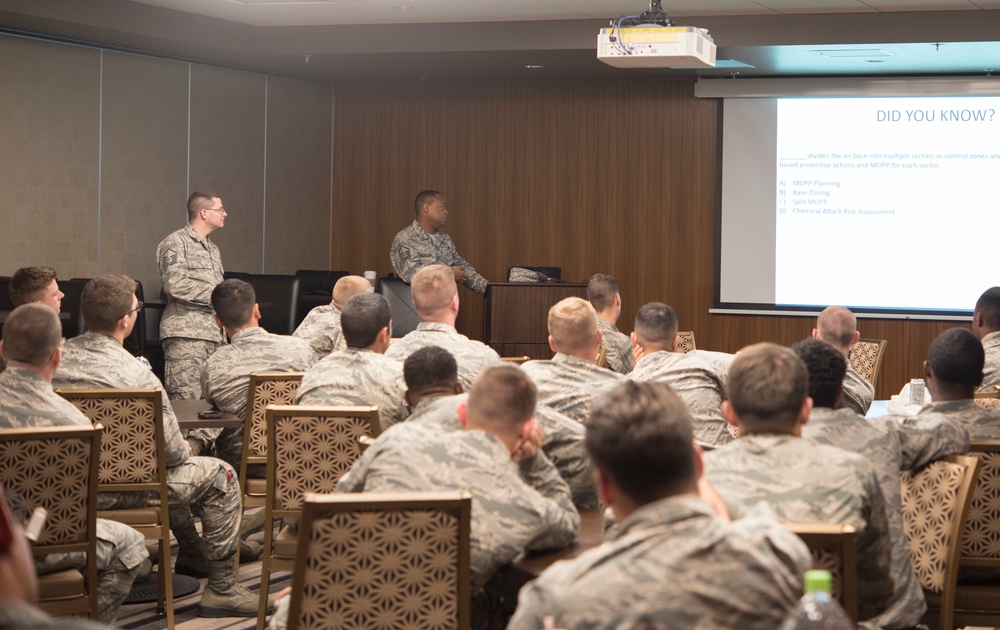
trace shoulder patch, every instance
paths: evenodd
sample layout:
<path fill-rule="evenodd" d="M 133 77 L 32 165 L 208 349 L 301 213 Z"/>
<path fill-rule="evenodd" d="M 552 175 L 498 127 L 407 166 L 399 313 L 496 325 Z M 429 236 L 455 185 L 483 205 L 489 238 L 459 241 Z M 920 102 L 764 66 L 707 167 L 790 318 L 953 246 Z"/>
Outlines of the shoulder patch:
<path fill-rule="evenodd" d="M 161 259 L 161 265 L 165 267 L 171 266 L 177 263 L 178 258 L 177 253 L 171 250 L 167 250 L 163 255 Z"/>

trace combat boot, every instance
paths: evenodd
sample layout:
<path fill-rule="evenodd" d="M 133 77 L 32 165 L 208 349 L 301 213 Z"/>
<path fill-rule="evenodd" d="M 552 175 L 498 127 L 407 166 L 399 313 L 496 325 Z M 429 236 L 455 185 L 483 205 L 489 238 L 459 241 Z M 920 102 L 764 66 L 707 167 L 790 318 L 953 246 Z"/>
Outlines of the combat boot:
<path fill-rule="evenodd" d="M 209 574 L 199 606 L 199 615 L 203 617 L 217 618 L 222 617 L 257 617 L 259 597 L 241 585 L 234 576 L 234 569 L 235 553 L 227 559 L 208 561 Z M 267 609 L 268 614 L 273 611 L 273 596 L 268 596 Z"/>
<path fill-rule="evenodd" d="M 247 537 L 263 530 L 265 523 L 265 515 L 266 511 L 263 507 L 250 514 L 244 511 L 241 521 L 240 533 L 239 535 L 241 539 L 246 540 Z M 241 554 L 241 562 L 243 558 Z"/>
<path fill-rule="evenodd" d="M 178 543 L 179 550 L 174 569 L 175 573 L 198 578 L 208 577 L 209 573 L 208 561 L 204 554 L 201 537 L 196 528 L 193 519 L 188 519 L 183 522 L 172 525 L 172 530 Z"/>

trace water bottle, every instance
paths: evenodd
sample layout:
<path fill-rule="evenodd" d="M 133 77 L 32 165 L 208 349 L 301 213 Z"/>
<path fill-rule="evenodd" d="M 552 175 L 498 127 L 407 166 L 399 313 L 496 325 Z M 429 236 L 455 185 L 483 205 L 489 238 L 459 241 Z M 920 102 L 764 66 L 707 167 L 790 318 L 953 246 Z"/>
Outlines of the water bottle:
<path fill-rule="evenodd" d="M 852 630 L 857 629 L 842 607 L 831 595 L 832 577 L 829 571 L 821 570 L 810 570 L 804 574 L 804 587 L 805 593 L 796 606 L 785 619 L 778 630 Z"/>

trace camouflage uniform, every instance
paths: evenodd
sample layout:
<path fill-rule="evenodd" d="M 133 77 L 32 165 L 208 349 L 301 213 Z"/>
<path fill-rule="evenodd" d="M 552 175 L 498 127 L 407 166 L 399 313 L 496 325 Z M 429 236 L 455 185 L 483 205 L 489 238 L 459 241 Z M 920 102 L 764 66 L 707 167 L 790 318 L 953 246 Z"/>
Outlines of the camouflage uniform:
<path fill-rule="evenodd" d="M 631 372 L 634 366 L 633 348 L 630 337 L 620 332 L 614 324 L 598 317 L 597 321 L 598 327 L 602 334 L 602 346 L 608 350 L 606 358 L 608 367 L 621 374 L 627 374 Z"/>
<path fill-rule="evenodd" d="M 968 431 L 970 440 L 976 441 L 983 440 L 1000 440 L 1000 409 L 981 407 L 972 400 L 963 400 L 940 402 L 928 404 L 922 408 L 915 418 L 924 420 L 941 419 L 958 425 Z"/>
<path fill-rule="evenodd" d="M 317 361 L 314 352 L 304 340 L 282 335 L 272 334 L 260 327 L 252 327 L 240 331 L 233 336 L 230 343 L 219 348 L 206 363 L 201 377 L 203 398 L 222 410 L 234 414 L 244 421 L 246 409 L 250 374 L 254 372 L 273 371 L 306 371 Z M 219 430 L 215 444 L 217 455 L 237 469 L 240 465 L 244 431 L 242 427 Z"/>
<path fill-rule="evenodd" d="M 864 456 L 874 467 L 885 500 L 891 545 L 891 572 L 894 583 L 894 590 L 887 609 L 874 620 L 880 627 L 890 629 L 914 627 L 918 624 L 926 608 L 922 587 L 913 569 L 909 552 L 909 543 L 903 529 L 899 474 L 901 470 L 913 470 L 950 454 L 967 452 L 969 443 L 966 431 L 954 424 L 940 419 L 902 418 L 889 417 L 869 420 L 848 409 L 813 408 L 808 422 L 803 428 L 803 438 L 815 443 L 831 445 Z"/>
<path fill-rule="evenodd" d="M 721 410 L 727 378 L 727 366 L 710 355 L 695 350 L 687 353 L 678 353 L 659 351 L 642 357 L 628 378 L 637 382 L 652 381 L 667 384 L 688 405 L 694 420 L 694 437 L 697 442 L 714 447 L 726 445 L 733 439 Z"/>
<path fill-rule="evenodd" d="M 859 415 L 864 416 L 868 411 L 874 398 L 874 386 L 868 381 L 859 375 L 848 361 L 847 368 L 843 382 L 843 396 L 840 407 L 850 409 Z"/>
<path fill-rule="evenodd" d="M 61 362 L 52 383 L 59 388 L 156 388 L 161 390 L 167 462 L 167 482 L 171 525 L 176 526 L 190 519 L 191 510 L 201 516 L 205 556 L 210 560 L 225 560 L 235 553 L 242 508 L 242 498 L 233 468 L 215 457 L 190 457 L 188 446 L 181 435 L 171 406 L 156 376 L 112 338 L 98 333 L 88 332 L 65 342 Z M 151 497 L 138 493 L 100 493 L 98 509 L 132 508 L 147 505 Z"/>
<path fill-rule="evenodd" d="M 806 523 L 815 522 L 850 524 L 857 529 L 859 619 L 869 620 L 884 612 L 892 594 L 893 586 L 890 565 L 890 540 L 885 502 L 874 467 L 863 457 L 832 446 L 819 445 L 791 435 L 757 434 L 743 437 L 722 448 L 705 453 L 705 476 L 726 499 L 753 505 L 761 501 L 769 502 L 781 521 Z"/>
<path fill-rule="evenodd" d="M 340 320 L 342 310 L 331 304 L 312 309 L 293 333 L 293 336 L 305 340 L 320 359 L 334 351 L 346 348 L 346 343 L 342 335 Z"/>
<path fill-rule="evenodd" d="M 208 239 L 201 236 L 191 225 L 187 225 L 164 239 L 158 246 L 156 255 L 162 287 L 169 300 L 161 319 L 160 331 L 165 357 L 165 378 L 167 391 L 171 398 L 198 399 L 201 393 L 199 378 L 204 363 L 224 338 L 215 320 L 210 300 L 213 289 L 223 281 L 223 265 L 218 247 Z"/>
<path fill-rule="evenodd" d="M 347 347 L 343 350 L 334 352 L 318 362 L 305 374 L 298 390 L 296 405 L 378 405 L 380 424 L 383 431 L 396 423 L 406 419 L 408 412 L 404 399 L 405 385 L 400 362 L 370 350 Z"/>
<path fill-rule="evenodd" d="M 584 422 L 588 420 L 593 402 L 600 396 L 622 381 L 624 377 L 616 372 L 598 367 L 593 363 L 577 357 L 562 353 L 556 353 L 552 360 L 535 360 L 524 363 L 521 368 L 531 377 L 538 389 L 538 402 L 552 408 L 577 421 Z"/>
<path fill-rule="evenodd" d="M 108 630 L 112 622 L 99 623 L 80 617 L 53 617 L 39 608 L 24 601 L 0 598 L 0 628 L 18 628 L 38 630 Z"/>
<path fill-rule="evenodd" d="M 995 392 L 1000 384 L 1000 330 L 986 335 L 981 339 L 985 354 L 984 375 L 982 383 L 976 393 Z"/>
<path fill-rule="evenodd" d="M 465 284 L 468 288 L 478 293 L 485 293 L 488 281 L 457 253 L 455 246 L 448 234 L 438 229 L 432 234 L 426 233 L 416 220 L 411 225 L 399 231 L 391 244 L 390 257 L 395 274 L 406 282 L 410 282 L 415 272 L 420 268 L 427 265 L 440 264 L 451 267 L 459 266 L 469 275 Z"/>
<path fill-rule="evenodd" d="M 574 505 L 581 510 L 596 509 L 599 503 L 590 459 L 584 444 L 584 427 L 578 422 L 542 404 L 535 409 L 534 418 L 544 429 L 542 449 L 571 489 Z M 452 396 L 442 396 L 422 399 L 412 411 L 407 423 L 433 424 L 447 430 L 458 431 L 462 429 L 458 417 L 457 406 L 468 401 L 468 393 Z"/>
<path fill-rule="evenodd" d="M 553 615 L 556 628 L 730 628 L 774 630 L 798 601 L 802 573 L 810 568 L 813 561 L 806 545 L 777 522 L 772 511 L 761 505 L 731 523 L 723 522 L 700 497 L 685 495 L 666 498 L 639 508 L 609 532 L 606 543 L 573 559 L 555 564 L 520 591 L 518 607 L 509 628 L 541 629 L 546 616 Z"/>
<path fill-rule="evenodd" d="M 471 574 L 474 591 L 480 589 L 499 568 L 511 562 L 527 549 L 544 549 L 567 546 L 573 542 L 579 528 L 579 515 L 572 503 L 569 489 L 549 460 L 541 453 L 519 465 L 511 462 L 511 453 L 499 439 L 488 433 L 476 430 L 449 432 L 431 424 L 408 422 L 394 427 L 381 436 L 362 455 L 337 485 L 336 492 L 378 492 L 468 490 L 473 493 L 471 524 Z"/>
<path fill-rule="evenodd" d="M 472 340 L 461 334 L 451 325 L 435 322 L 421 322 L 414 331 L 407 334 L 400 340 L 392 344 L 385 355 L 402 362 L 418 349 L 429 346 L 438 346 L 448 351 L 455 359 L 458 365 L 458 376 L 464 390 L 468 391 L 480 373 L 491 365 L 500 363 L 500 357 L 494 350 L 481 342 Z"/>
<path fill-rule="evenodd" d="M 90 420 L 71 403 L 55 393 L 49 381 L 42 376 L 28 370 L 14 367 L 7 370 L 0 376 L 0 429 L 57 426 L 91 426 Z M 130 590 L 143 560 L 148 557 L 143 535 L 125 524 L 98 518 L 96 528 L 97 546 L 98 604 L 101 621 L 114 624 L 120 607 Z M 71 568 L 84 571 L 86 567 L 85 552 L 47 554 L 35 560 L 37 574 L 43 575 Z"/>

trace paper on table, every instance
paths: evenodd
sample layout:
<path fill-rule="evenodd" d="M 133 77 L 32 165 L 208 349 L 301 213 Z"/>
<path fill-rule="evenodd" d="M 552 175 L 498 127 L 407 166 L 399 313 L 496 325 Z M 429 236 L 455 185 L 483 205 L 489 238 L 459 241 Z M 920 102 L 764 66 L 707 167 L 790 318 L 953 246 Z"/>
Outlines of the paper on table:
<path fill-rule="evenodd" d="M 889 414 L 903 416 L 914 416 L 919 412 L 922 407 L 932 402 L 929 390 L 925 386 L 924 395 L 924 403 L 920 405 L 909 404 L 910 398 L 910 383 L 906 383 L 898 395 L 892 395 L 887 410 Z"/>

